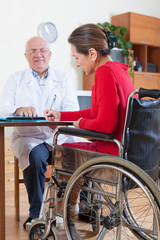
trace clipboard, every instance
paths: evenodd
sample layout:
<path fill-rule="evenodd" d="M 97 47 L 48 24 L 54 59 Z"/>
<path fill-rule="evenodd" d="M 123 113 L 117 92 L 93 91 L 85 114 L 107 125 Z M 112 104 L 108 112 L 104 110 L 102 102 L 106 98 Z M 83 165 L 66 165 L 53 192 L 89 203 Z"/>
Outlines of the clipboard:
<path fill-rule="evenodd" d="M 0 117 L 0 122 L 33 122 L 46 121 L 45 117 L 41 117 L 37 116 L 38 117 L 32 117 L 18 116 L 9 116 L 7 117 Z"/>

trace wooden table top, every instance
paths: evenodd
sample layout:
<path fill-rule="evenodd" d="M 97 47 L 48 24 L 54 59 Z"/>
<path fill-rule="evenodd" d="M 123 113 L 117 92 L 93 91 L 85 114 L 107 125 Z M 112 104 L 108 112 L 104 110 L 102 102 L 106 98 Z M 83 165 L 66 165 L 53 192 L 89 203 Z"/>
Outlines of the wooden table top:
<path fill-rule="evenodd" d="M 18 122 L 14 121 L 12 122 L 0 121 L 0 127 L 16 127 L 27 126 L 25 127 L 30 126 L 60 126 L 69 125 L 73 125 L 73 121 L 34 121 L 36 122 L 32 121 L 33 122 L 29 121 L 20 122 L 16 121 Z"/>

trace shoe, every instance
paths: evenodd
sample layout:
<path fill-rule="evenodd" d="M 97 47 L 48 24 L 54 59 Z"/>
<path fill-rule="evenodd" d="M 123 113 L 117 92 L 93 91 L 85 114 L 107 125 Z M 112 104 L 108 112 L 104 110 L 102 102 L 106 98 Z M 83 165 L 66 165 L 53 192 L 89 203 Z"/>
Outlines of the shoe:
<path fill-rule="evenodd" d="M 56 216 L 56 228 L 59 229 L 64 229 L 64 225 L 63 218 L 58 216 Z"/>
<path fill-rule="evenodd" d="M 86 222 L 91 222 L 91 211 L 90 207 L 86 201 L 82 200 L 79 204 L 79 211 L 78 218 L 81 220 L 88 221 Z"/>
<path fill-rule="evenodd" d="M 30 222 L 34 219 L 30 217 L 29 216 L 25 222 L 24 221 L 23 227 L 26 231 L 27 230 L 26 227 L 28 223 L 32 223 Z"/>
<path fill-rule="evenodd" d="M 79 212 L 79 204 L 77 203 L 73 205 L 71 205 L 70 210 L 70 217 L 73 218 L 77 216 L 78 216 Z"/>

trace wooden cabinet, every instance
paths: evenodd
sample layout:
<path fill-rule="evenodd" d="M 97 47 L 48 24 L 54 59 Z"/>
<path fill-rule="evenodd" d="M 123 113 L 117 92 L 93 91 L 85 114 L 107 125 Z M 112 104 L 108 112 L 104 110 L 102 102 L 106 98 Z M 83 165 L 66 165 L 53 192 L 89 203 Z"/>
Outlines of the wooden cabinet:
<path fill-rule="evenodd" d="M 136 13 L 129 12 L 123 14 L 112 16 L 112 24 L 117 26 L 121 25 L 126 27 L 128 28 L 127 39 L 128 40 L 129 40 L 133 43 L 144 44 L 158 46 L 160 46 L 160 37 L 159 39 L 158 35 L 160 36 L 159 30 L 160 20 L 159 18 L 138 14 Z"/>
<path fill-rule="evenodd" d="M 160 74 L 151 73 L 145 72 L 134 72 L 134 85 L 135 89 L 139 89 L 141 87 L 151 89 L 160 89 Z"/>
<path fill-rule="evenodd" d="M 95 73 L 94 73 L 90 75 L 85 74 L 87 73 L 83 73 L 83 90 L 92 90 L 92 87 L 94 83 L 94 79 Z"/>
<path fill-rule="evenodd" d="M 14 189 L 14 158 L 13 154 L 10 149 L 10 139 L 6 139 L 5 142 L 5 191 L 9 191 Z"/>
<path fill-rule="evenodd" d="M 14 156 L 10 149 L 10 146 L 11 142 L 9 138 L 5 139 L 5 191 L 10 191 L 14 189 Z M 45 172 L 46 178 L 50 178 L 51 174 L 51 165 L 48 165 L 47 167 L 47 171 L 46 174 Z M 23 178 L 23 173 L 19 168 L 19 177 L 22 178 Z M 21 189 L 24 188 L 24 184 L 20 184 Z"/>
<path fill-rule="evenodd" d="M 134 72 L 134 84 L 135 88 L 141 87 L 156 88 L 160 88 L 160 31 L 160 19 L 153 17 L 129 12 L 123 14 L 112 16 L 112 24 L 118 26 L 125 26 L 128 30 L 127 37 L 126 35 L 127 40 L 131 41 L 133 45 L 133 50 L 135 58 L 142 63 L 143 68 L 142 69 L 142 73 L 138 72 Z"/>

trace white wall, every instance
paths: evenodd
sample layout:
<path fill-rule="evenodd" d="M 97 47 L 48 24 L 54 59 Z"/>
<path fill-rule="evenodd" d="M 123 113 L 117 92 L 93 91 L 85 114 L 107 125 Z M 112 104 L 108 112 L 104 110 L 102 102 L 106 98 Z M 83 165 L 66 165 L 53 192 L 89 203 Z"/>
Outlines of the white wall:
<path fill-rule="evenodd" d="M 0 0 L 0 29 L 1 33 L 0 38 L 0 81 L 0 93 L 6 80 L 11 73 L 18 71 L 24 68 L 28 65 L 24 57 L 24 47 L 27 40 L 31 37 L 37 34 L 37 30 L 40 23 L 47 21 L 53 22 L 57 27 L 59 35 L 57 41 L 50 46 L 53 53 L 50 65 L 69 73 L 72 78 L 75 89 L 82 89 L 82 71 L 74 66 L 74 60 L 71 55 L 70 48 L 67 39 L 72 30 L 82 24 L 89 23 L 95 23 L 99 22 L 110 21 L 112 15 L 119 14 L 125 12 L 134 12 L 157 17 L 160 17 L 160 0 L 136 0 L 132 1 L 124 0 L 117 0 L 113 1 L 103 0 L 57 0 L 59 1 L 51 0 L 8 0 L 4 1 Z"/>

